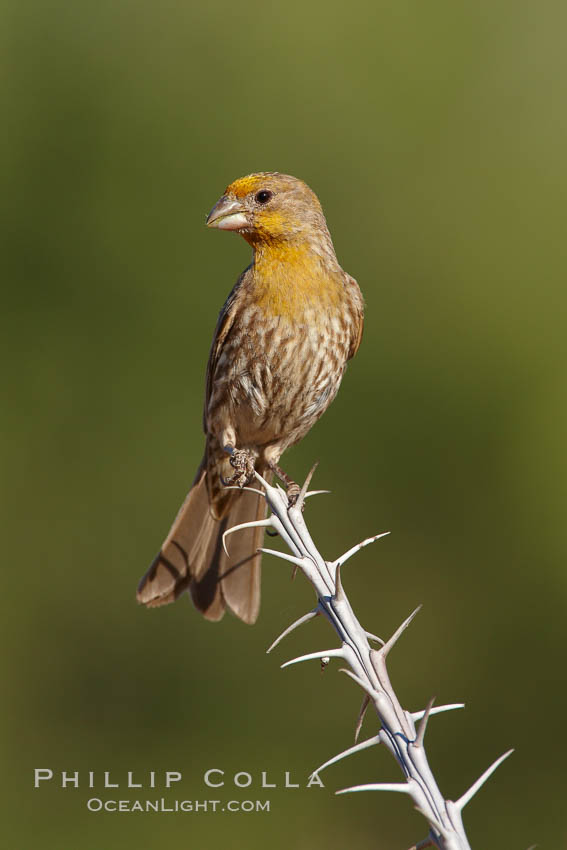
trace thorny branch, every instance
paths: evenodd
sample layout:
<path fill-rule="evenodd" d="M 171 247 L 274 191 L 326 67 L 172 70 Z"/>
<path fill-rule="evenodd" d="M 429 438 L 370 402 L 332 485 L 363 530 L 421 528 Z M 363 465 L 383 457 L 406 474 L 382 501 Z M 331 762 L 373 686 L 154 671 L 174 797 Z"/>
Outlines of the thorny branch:
<path fill-rule="evenodd" d="M 282 538 L 293 554 L 267 549 L 260 550 L 290 562 L 300 568 L 314 587 L 318 598 L 315 608 L 288 627 L 274 642 L 268 652 L 296 627 L 318 615 L 326 616 L 341 641 L 340 647 L 307 654 L 287 662 L 282 667 L 308 660 L 319 659 L 326 664 L 330 658 L 340 658 L 351 669 L 341 669 L 363 689 L 364 698 L 357 726 L 357 735 L 367 706 L 372 702 L 381 722 L 381 728 L 378 734 L 331 758 L 316 770 L 315 774 L 345 757 L 382 742 L 392 754 L 401 768 L 404 779 L 398 783 L 375 783 L 347 788 L 335 793 L 379 790 L 405 793 L 411 797 L 416 809 L 428 820 L 429 832 L 425 839 L 409 850 L 436 846 L 440 850 L 471 850 L 462 821 L 462 810 L 501 763 L 511 754 L 512 749 L 500 756 L 456 802 L 444 799 L 427 760 L 424 739 L 429 716 L 464 706 L 460 704 L 445 705 L 434 708 L 432 700 L 424 711 L 410 712 L 402 708 L 389 679 L 386 663 L 388 655 L 397 641 L 419 610 L 415 610 L 401 625 L 388 641 L 384 643 L 363 628 L 354 614 L 341 582 L 341 567 L 355 552 L 385 535 L 380 534 L 363 541 L 332 562 L 325 561 L 314 544 L 306 526 L 302 512 L 305 499 L 321 491 L 307 492 L 314 469 L 312 469 L 295 504 L 290 505 L 284 491 L 278 486 L 271 486 L 256 473 L 272 513 L 266 520 L 238 525 L 228 530 L 223 538 L 243 528 L 259 525 L 272 527 Z M 378 650 L 370 647 L 369 638 L 383 644 Z"/>

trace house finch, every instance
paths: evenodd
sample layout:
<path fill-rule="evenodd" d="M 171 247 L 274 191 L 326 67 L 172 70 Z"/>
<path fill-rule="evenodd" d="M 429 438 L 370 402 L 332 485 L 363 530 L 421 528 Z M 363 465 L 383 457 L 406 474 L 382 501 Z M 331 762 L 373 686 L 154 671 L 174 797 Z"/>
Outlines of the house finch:
<path fill-rule="evenodd" d="M 260 552 L 263 528 L 246 529 L 231 537 L 229 557 L 223 550 L 222 535 L 230 526 L 265 517 L 265 499 L 243 488 L 255 470 L 269 480 L 274 472 L 294 490 L 293 483 L 277 465 L 283 450 L 299 441 L 322 415 L 336 395 L 348 360 L 358 351 L 363 329 L 363 301 L 358 285 L 338 264 L 321 205 L 312 190 L 301 180 L 275 172 L 251 174 L 230 184 L 207 218 L 208 227 L 239 232 L 253 248 L 252 264 L 242 273 L 220 312 L 208 361 L 204 411 L 205 453 L 191 488 L 160 551 L 138 586 L 137 600 L 150 607 L 168 604 L 188 589 L 197 608 L 210 620 L 220 620 L 227 606 L 244 621 L 252 624 L 258 616 L 260 593 Z M 241 488 L 226 488 L 227 479 Z"/>

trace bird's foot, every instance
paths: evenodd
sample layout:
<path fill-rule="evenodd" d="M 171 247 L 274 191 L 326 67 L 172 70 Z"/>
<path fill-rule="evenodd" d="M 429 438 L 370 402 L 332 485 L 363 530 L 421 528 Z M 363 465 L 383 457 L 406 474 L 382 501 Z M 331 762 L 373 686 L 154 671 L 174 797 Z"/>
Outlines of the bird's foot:
<path fill-rule="evenodd" d="M 289 505 L 291 508 L 296 503 L 302 488 L 275 463 L 270 465 L 270 467 L 274 473 L 286 486 L 286 493 Z"/>
<path fill-rule="evenodd" d="M 290 507 L 291 506 L 295 505 L 299 496 L 301 489 L 299 485 L 293 481 L 290 481 L 286 488 L 286 493 Z"/>
<path fill-rule="evenodd" d="M 252 456 L 246 449 L 233 449 L 230 456 L 230 464 L 236 470 L 232 477 L 225 482 L 226 485 L 236 485 L 242 488 L 249 483 L 253 477 L 254 473 L 254 464 Z"/>

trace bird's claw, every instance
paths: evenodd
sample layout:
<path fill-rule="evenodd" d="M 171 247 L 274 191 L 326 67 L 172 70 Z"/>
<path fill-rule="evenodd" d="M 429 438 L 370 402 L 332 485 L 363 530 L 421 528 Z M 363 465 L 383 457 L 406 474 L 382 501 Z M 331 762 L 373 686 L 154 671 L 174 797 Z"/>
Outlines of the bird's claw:
<path fill-rule="evenodd" d="M 242 487 L 248 484 L 253 477 L 254 473 L 254 464 L 250 453 L 244 449 L 234 449 L 229 459 L 231 466 L 235 469 L 235 473 L 224 483 L 227 485 L 235 485 Z"/>
<path fill-rule="evenodd" d="M 273 462 L 269 464 L 274 473 L 286 487 L 286 494 L 288 501 L 288 507 L 293 507 L 296 503 L 301 492 L 301 487 L 275 463 Z M 304 506 L 302 503 L 301 508 L 303 512 Z"/>
<path fill-rule="evenodd" d="M 301 489 L 299 485 L 292 481 L 286 488 L 286 493 L 288 501 L 290 507 L 294 506 L 299 496 Z"/>

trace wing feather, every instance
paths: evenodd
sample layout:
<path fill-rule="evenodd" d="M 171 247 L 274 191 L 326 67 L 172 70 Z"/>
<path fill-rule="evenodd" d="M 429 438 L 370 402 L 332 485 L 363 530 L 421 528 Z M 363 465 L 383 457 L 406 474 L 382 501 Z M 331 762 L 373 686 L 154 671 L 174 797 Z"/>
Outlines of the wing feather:
<path fill-rule="evenodd" d="M 208 434 L 207 414 L 215 378 L 216 369 L 226 340 L 233 325 L 235 316 L 237 312 L 241 296 L 242 285 L 246 281 L 250 267 L 241 274 L 221 310 L 219 316 L 215 330 L 207 364 L 205 388 L 205 397 L 203 419 L 203 430 Z"/>
<path fill-rule="evenodd" d="M 358 285 L 355 279 L 346 273 L 347 282 L 350 287 L 352 303 L 351 307 L 352 311 L 353 324 L 351 340 L 347 359 L 349 360 L 353 358 L 357 352 L 361 342 L 363 334 L 364 322 L 364 302 Z"/>

